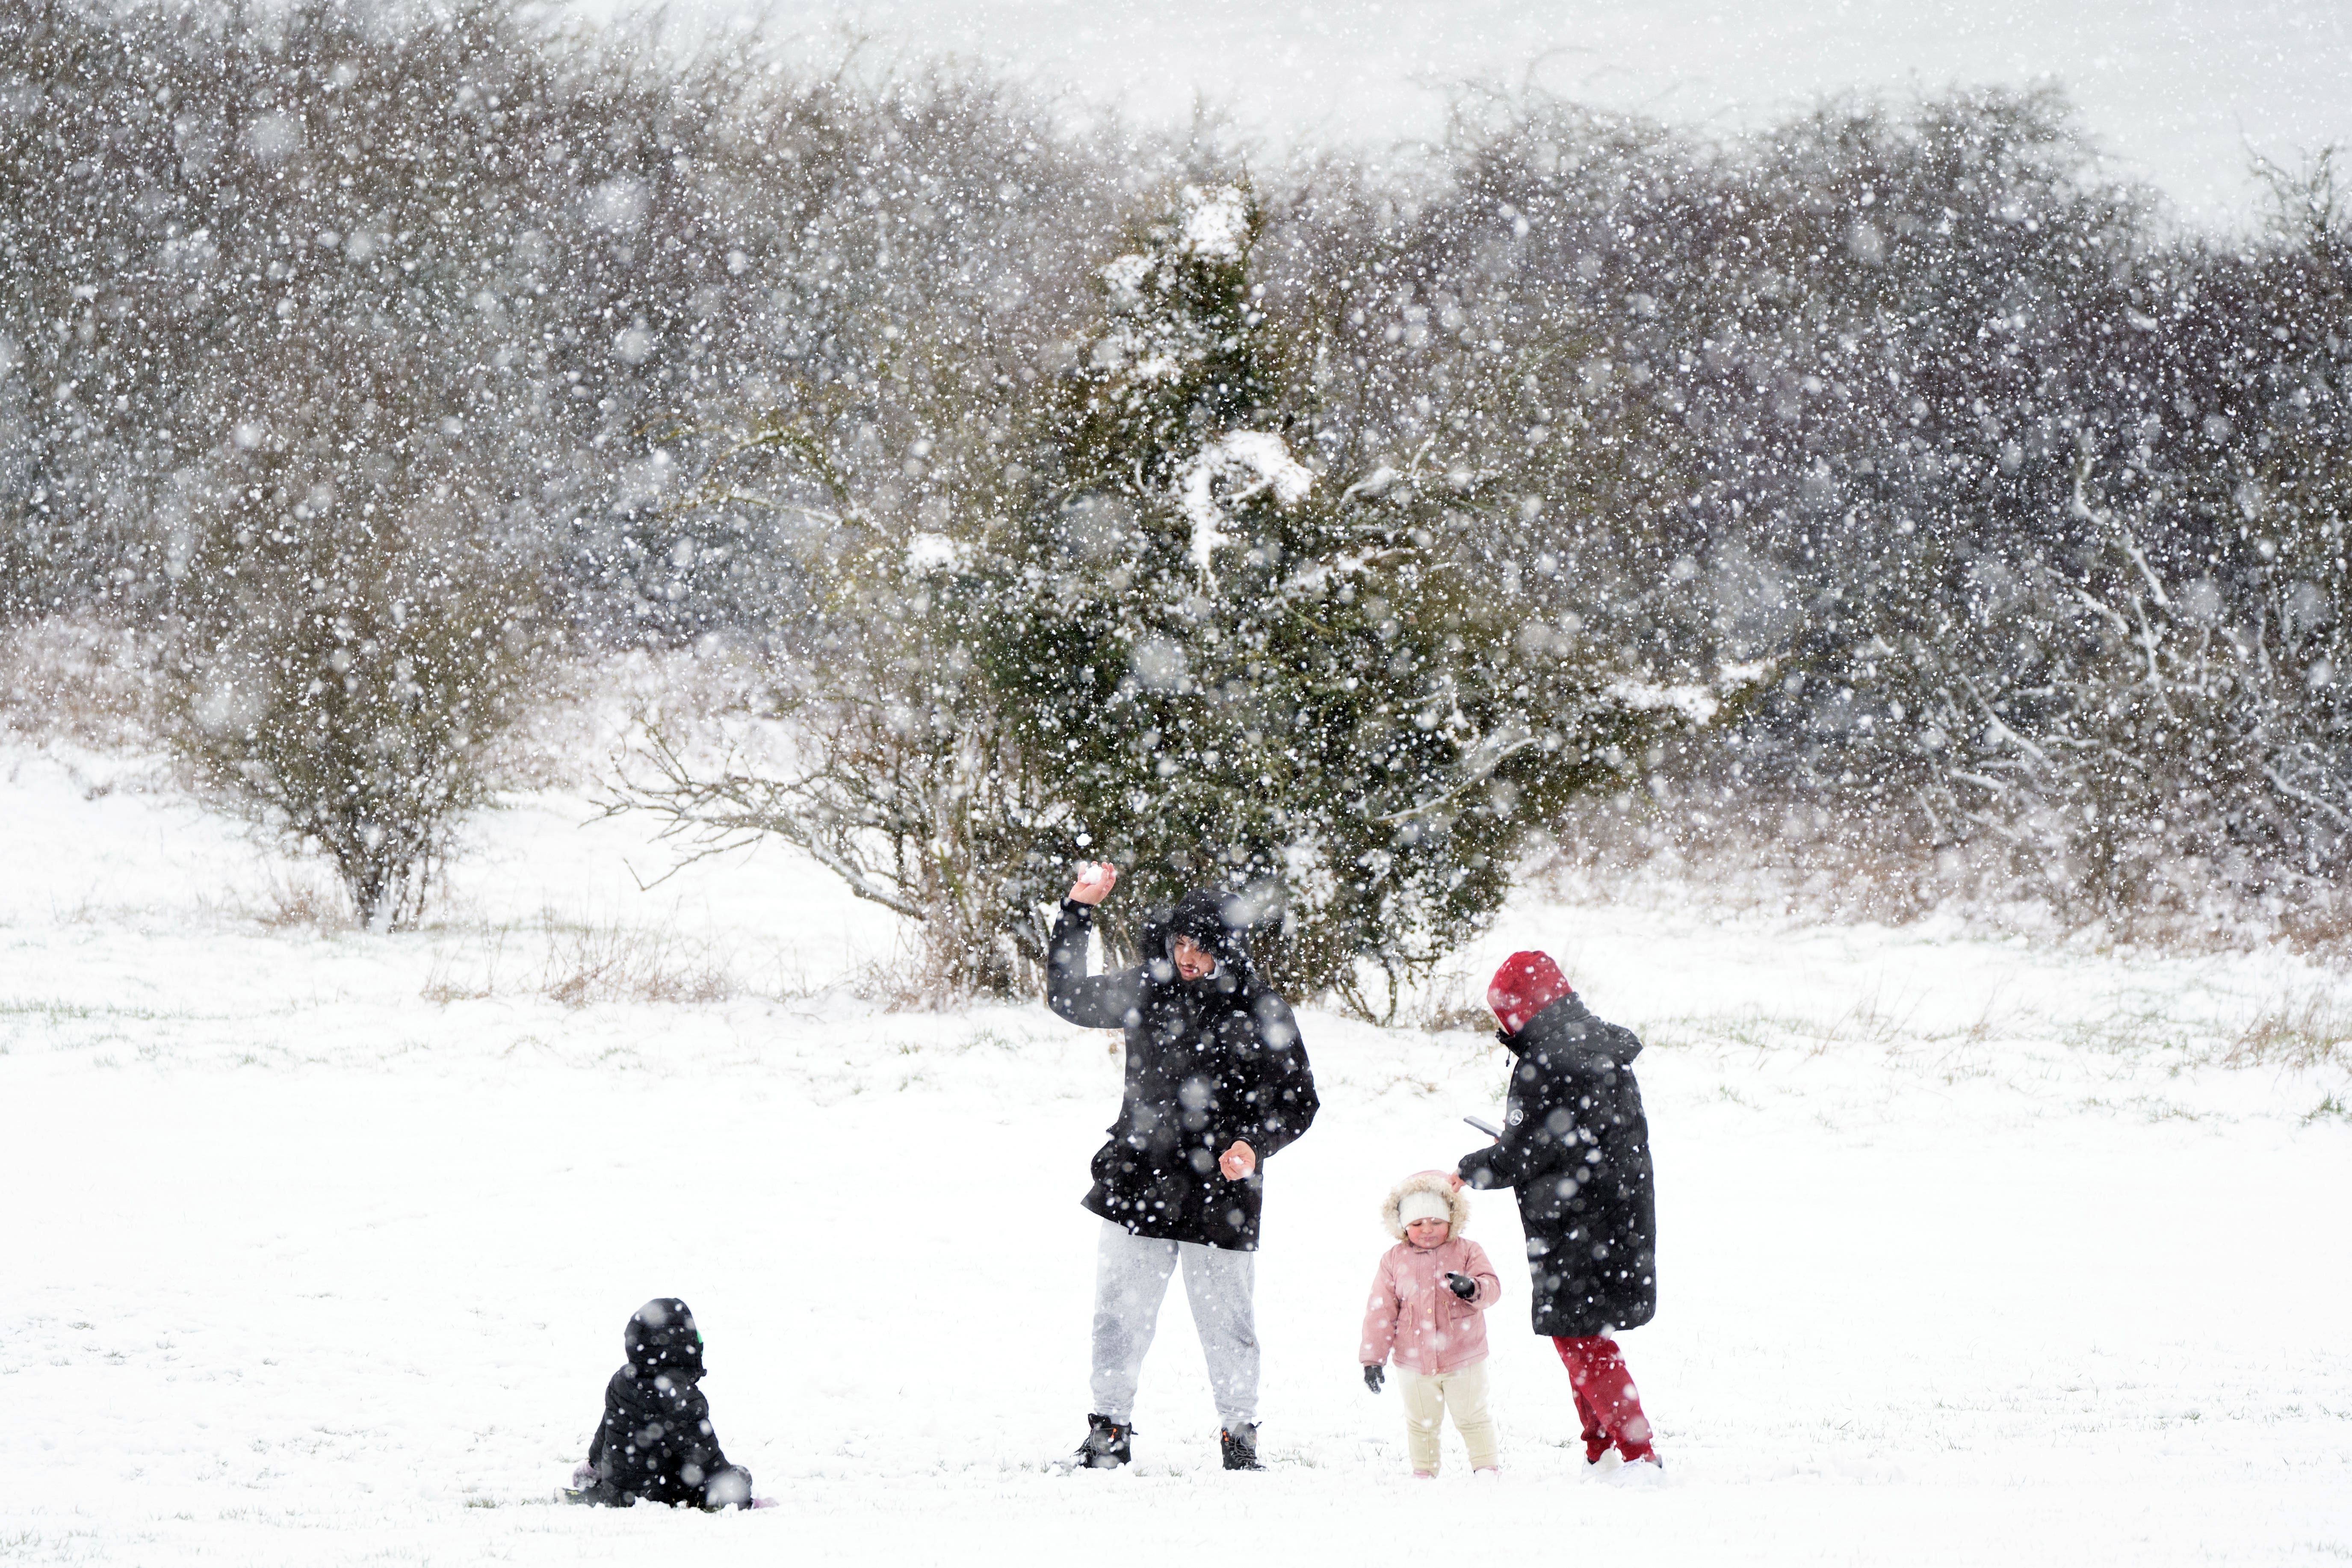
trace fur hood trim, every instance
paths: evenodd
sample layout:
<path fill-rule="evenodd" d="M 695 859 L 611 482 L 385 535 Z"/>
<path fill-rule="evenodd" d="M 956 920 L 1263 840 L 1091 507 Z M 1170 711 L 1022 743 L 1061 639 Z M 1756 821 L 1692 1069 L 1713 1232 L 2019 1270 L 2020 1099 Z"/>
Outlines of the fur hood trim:
<path fill-rule="evenodd" d="M 1450 1239 L 1462 1237 L 1472 1215 L 1467 1187 L 1453 1191 L 1450 1173 L 1437 1170 L 1424 1170 L 1405 1178 L 1390 1192 L 1381 1208 L 1382 1224 L 1392 1237 L 1401 1242 L 1404 1240 L 1404 1228 L 1400 1216 L 1401 1204 L 1409 1194 L 1423 1191 L 1433 1193 L 1448 1200 L 1451 1215 Z"/>

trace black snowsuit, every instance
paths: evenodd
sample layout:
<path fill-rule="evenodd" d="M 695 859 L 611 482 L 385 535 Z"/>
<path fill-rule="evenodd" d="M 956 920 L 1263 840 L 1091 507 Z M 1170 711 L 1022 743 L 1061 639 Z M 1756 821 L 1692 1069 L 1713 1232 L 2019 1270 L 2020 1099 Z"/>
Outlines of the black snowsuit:
<path fill-rule="evenodd" d="M 1474 1188 L 1515 1188 L 1531 1265 L 1534 1332 L 1545 1336 L 1584 1337 L 1646 1323 L 1656 1305 L 1654 1196 L 1646 1122 L 1631 1065 L 1642 1047 L 1631 1031 L 1596 1018 L 1571 994 L 1551 1004 L 1502 1042 L 1516 1055 L 1504 1132 L 1496 1144 L 1461 1159 L 1458 1173 Z"/>
<path fill-rule="evenodd" d="M 687 1304 L 677 1299 L 658 1299 L 637 1310 L 624 1333 L 627 1362 L 607 1383 L 604 1414 L 587 1456 L 597 1479 L 576 1500 L 623 1507 L 636 1503 L 685 1504 L 705 1509 L 751 1506 L 752 1480 L 748 1471 L 730 1465 L 719 1445 L 698 1383 L 703 1373 L 701 1338 Z"/>
<path fill-rule="evenodd" d="M 1097 977 L 1086 973 L 1092 907 L 1066 900 L 1053 933 L 1048 963 L 1048 1004 L 1058 1016 L 1082 1026 L 1124 1029 L 1126 1048 L 1125 1087 L 1119 1115 L 1092 1164 L 1094 1184 L 1083 1206 L 1139 1236 L 1251 1252 L 1258 1247 L 1265 1162 L 1307 1130 L 1319 1107 L 1311 1070 L 1290 1006 L 1255 978 L 1243 939 L 1224 920 L 1224 898 L 1197 890 L 1143 927 L 1144 964 Z M 1218 968 L 1196 983 L 1182 980 L 1169 955 L 1171 940 L 1184 935 L 1216 955 Z M 1236 1141 L 1248 1143 L 1259 1162 L 1250 1176 L 1229 1182 L 1216 1162 Z"/>

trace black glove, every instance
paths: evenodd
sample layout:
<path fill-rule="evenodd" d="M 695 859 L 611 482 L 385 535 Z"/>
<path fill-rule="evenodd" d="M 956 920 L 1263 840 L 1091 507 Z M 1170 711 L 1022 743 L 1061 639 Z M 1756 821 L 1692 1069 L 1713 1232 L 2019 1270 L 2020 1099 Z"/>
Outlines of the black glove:
<path fill-rule="evenodd" d="M 1367 1389 L 1375 1394 L 1381 1392 L 1384 1381 L 1384 1366 L 1381 1364 L 1368 1364 L 1362 1368 L 1364 1380 Z"/>
<path fill-rule="evenodd" d="M 1474 1279 L 1461 1273 L 1450 1271 L 1444 1276 L 1446 1286 L 1465 1301 L 1473 1299 L 1477 1289 L 1477 1283 Z"/>

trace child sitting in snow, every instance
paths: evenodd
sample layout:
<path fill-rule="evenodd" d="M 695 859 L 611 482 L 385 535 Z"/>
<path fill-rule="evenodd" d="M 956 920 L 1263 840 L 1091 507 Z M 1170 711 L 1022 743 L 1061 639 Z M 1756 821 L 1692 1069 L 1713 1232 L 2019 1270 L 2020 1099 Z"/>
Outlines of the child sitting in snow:
<path fill-rule="evenodd" d="M 1461 1236 L 1469 1216 L 1469 1197 L 1446 1172 L 1424 1171 L 1409 1177 L 1390 1193 L 1382 1210 L 1383 1224 L 1399 1243 L 1382 1256 L 1371 1288 L 1360 1354 L 1366 1385 L 1376 1394 L 1382 1388 L 1385 1364 L 1393 1354 L 1406 1415 L 1408 1451 L 1415 1476 L 1432 1479 L 1440 1468 L 1440 1420 L 1449 1409 L 1476 1472 L 1499 1470 L 1493 1420 L 1488 1411 L 1486 1366 L 1487 1348 L 1482 1313 L 1500 1297 L 1499 1281 L 1483 1248 Z"/>
<path fill-rule="evenodd" d="M 752 1506 L 751 1474 L 728 1463 L 717 1440 L 699 1381 L 703 1374 L 702 1339 L 688 1305 L 673 1297 L 648 1301 L 633 1315 L 625 1331 L 626 1363 L 613 1375 L 606 1387 L 604 1415 L 584 1463 L 575 1470 L 569 1501 L 622 1507 L 642 1501 L 709 1509 Z"/>

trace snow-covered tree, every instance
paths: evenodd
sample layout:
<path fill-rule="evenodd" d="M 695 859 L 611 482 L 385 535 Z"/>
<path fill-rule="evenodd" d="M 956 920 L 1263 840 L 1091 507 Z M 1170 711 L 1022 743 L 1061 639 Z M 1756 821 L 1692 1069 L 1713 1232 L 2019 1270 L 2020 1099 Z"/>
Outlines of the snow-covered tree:
<path fill-rule="evenodd" d="M 999 607 L 986 665 L 1050 794 L 1069 805 L 1076 830 L 1056 847 L 1131 867 L 1139 907 L 1202 882 L 1245 890 L 1265 927 L 1274 970 L 1302 991 L 1335 988 L 1369 1010 L 1360 963 L 1396 986 L 1480 929 L 1506 892 L 1521 837 L 1565 795 L 1601 777 L 1677 709 L 1604 652 L 1548 625 L 1529 629 L 1513 578 L 1488 548 L 1498 503 L 1473 477 L 1403 470 L 1366 456 L 1356 469 L 1320 467 L 1311 365 L 1313 323 L 1275 319 L 1250 266 L 1265 216 L 1245 184 L 1186 184 L 1099 274 L 1104 310 L 1046 416 L 1036 482 L 990 523 L 976 563 Z M 1715 699 L 1694 691 L 1684 701 L 1709 711 Z"/>
<path fill-rule="evenodd" d="M 1937 843 L 1992 850 L 2005 883 L 2077 916 L 2114 920 L 2158 910 L 2197 917 L 2231 906 L 2291 911 L 2340 874 L 2352 852 L 2352 721 L 2335 673 L 2352 650 L 2336 599 L 2322 590 L 2341 544 L 2342 521 L 2279 506 L 2266 518 L 2276 568 L 2248 591 L 2230 592 L 2210 574 L 2186 578 L 2168 573 L 2151 554 L 2134 515 L 2099 497 L 2086 459 L 2073 503 L 2096 542 L 2079 556 L 1983 575 L 1974 607 L 1903 650 L 1916 710 L 1903 733 L 1916 737 L 1930 775 L 1917 795 Z"/>
<path fill-rule="evenodd" d="M 173 703 L 168 738 L 205 781 L 272 828 L 331 858 L 362 923 L 401 928 L 417 920 L 461 814 L 483 802 L 497 781 L 488 763 L 495 740 L 522 714 L 551 633 L 538 561 L 499 551 L 479 520 L 500 506 L 453 425 L 410 391 L 387 385 L 362 404 L 345 404 L 314 382 L 310 400 L 288 395 L 270 420 L 242 423 L 175 500 L 185 531 L 184 555 L 174 563 L 179 612 L 167 663 Z"/>

